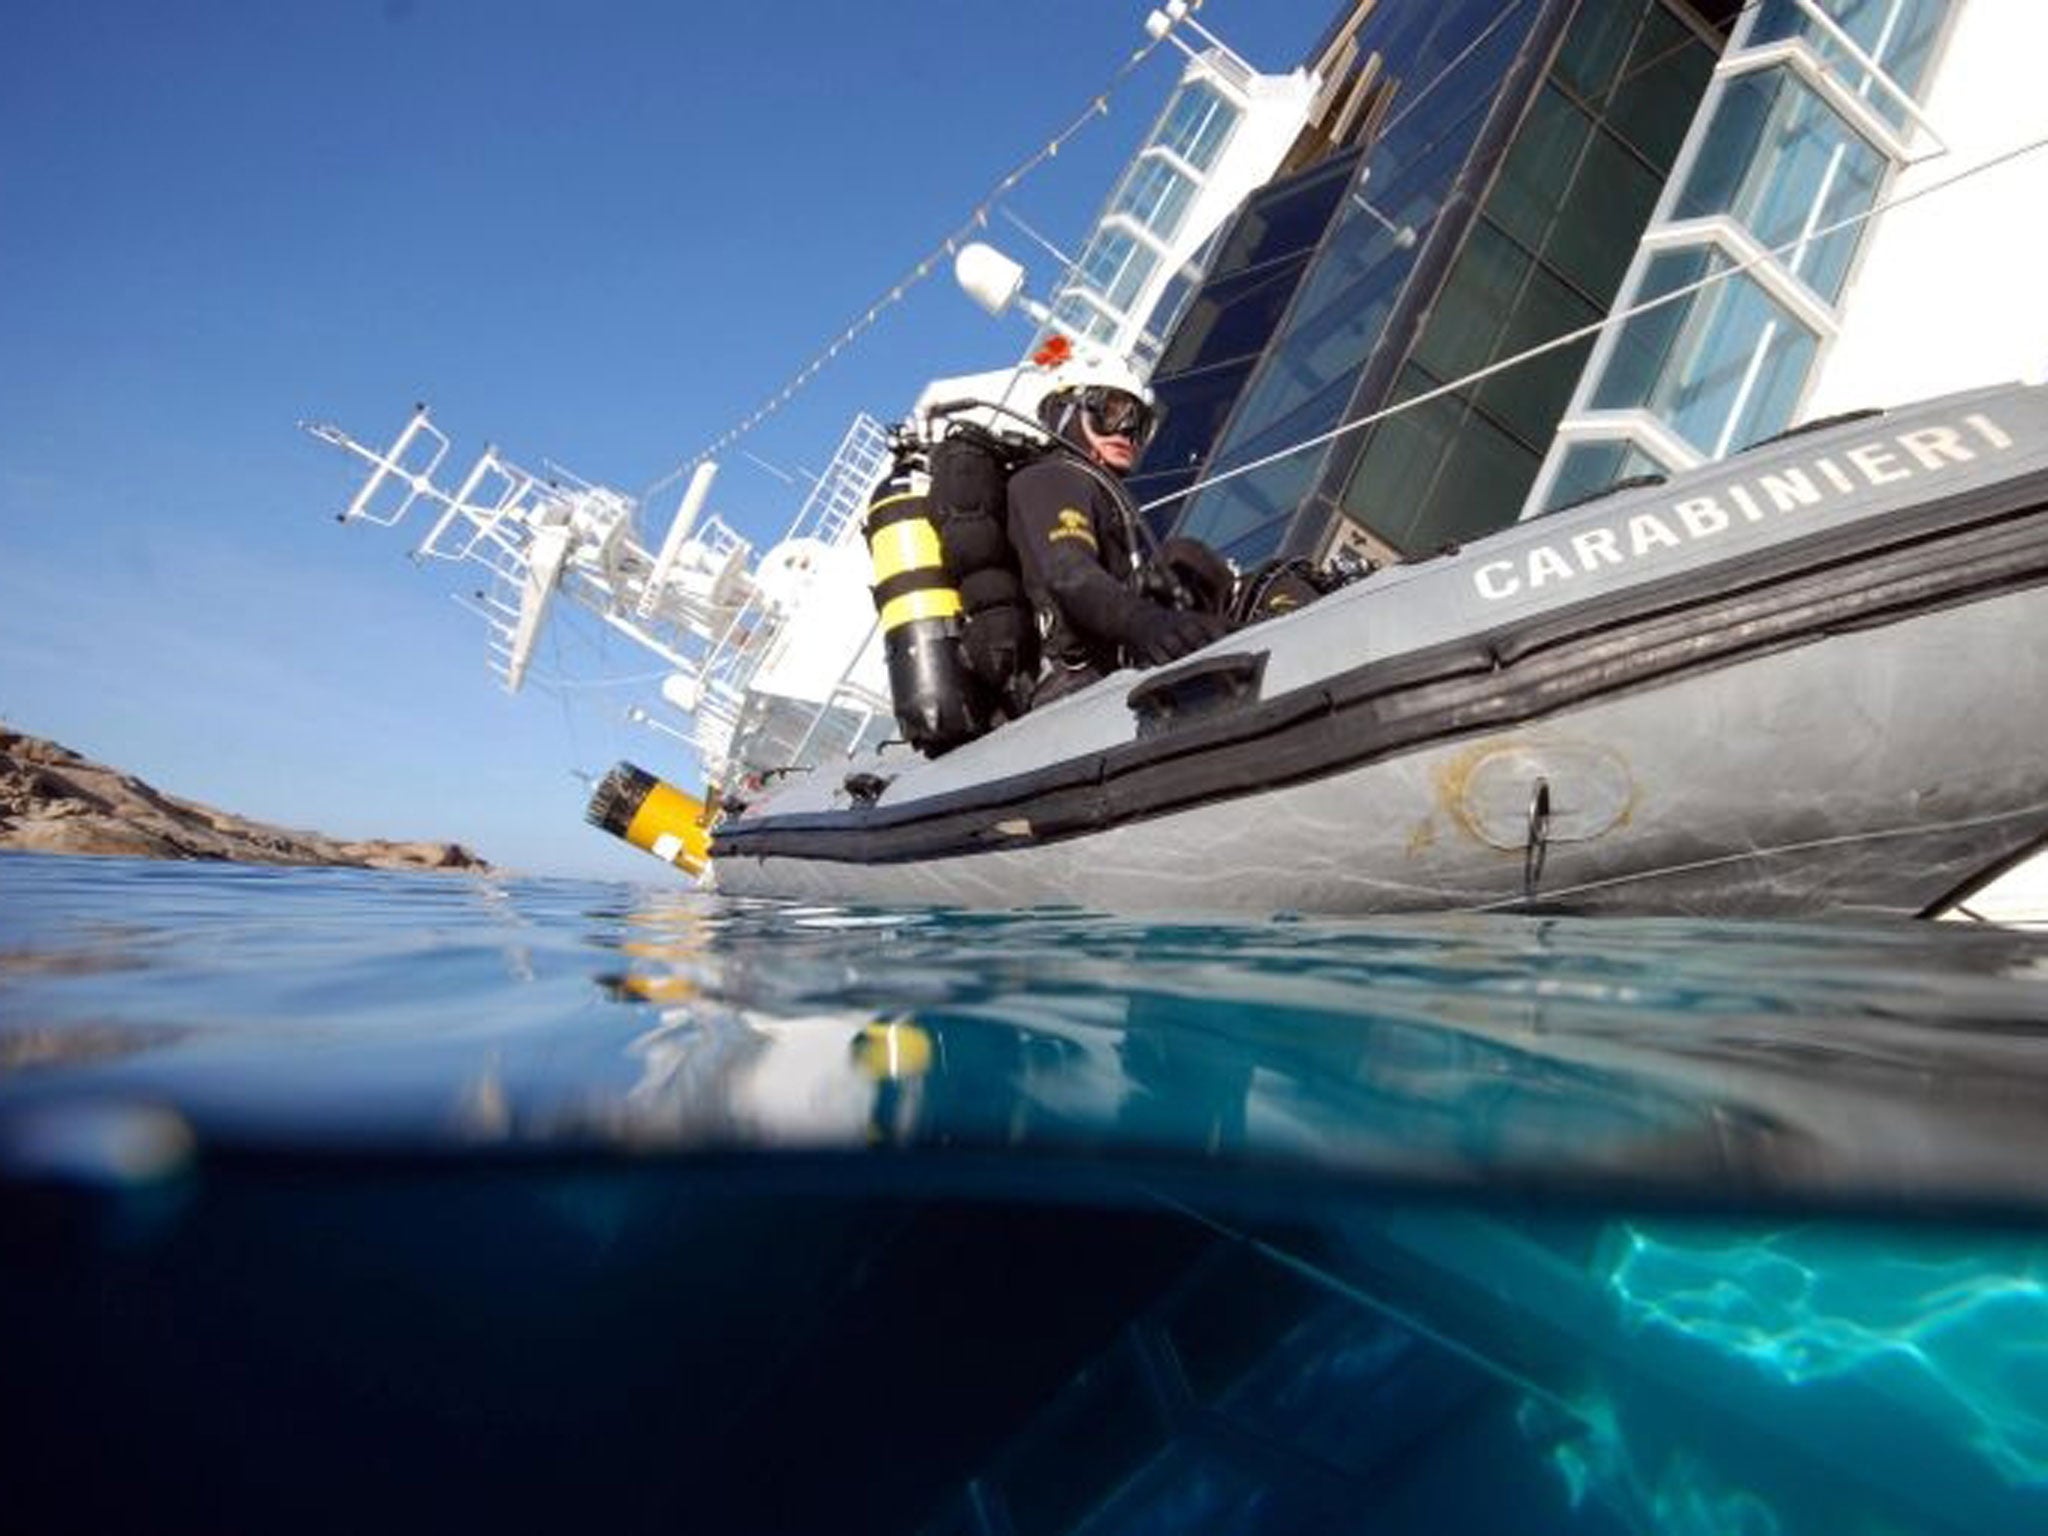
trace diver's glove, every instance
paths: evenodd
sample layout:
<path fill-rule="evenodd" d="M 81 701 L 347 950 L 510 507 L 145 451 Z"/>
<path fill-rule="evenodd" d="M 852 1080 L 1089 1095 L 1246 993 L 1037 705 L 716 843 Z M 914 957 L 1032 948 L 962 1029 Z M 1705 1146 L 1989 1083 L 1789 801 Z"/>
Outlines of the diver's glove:
<path fill-rule="evenodd" d="M 1162 665 L 1179 659 L 1227 633 L 1229 626 L 1221 616 L 1207 613 L 1169 609 L 1147 604 L 1134 619 L 1128 648 L 1136 664 L 1147 667 Z"/>

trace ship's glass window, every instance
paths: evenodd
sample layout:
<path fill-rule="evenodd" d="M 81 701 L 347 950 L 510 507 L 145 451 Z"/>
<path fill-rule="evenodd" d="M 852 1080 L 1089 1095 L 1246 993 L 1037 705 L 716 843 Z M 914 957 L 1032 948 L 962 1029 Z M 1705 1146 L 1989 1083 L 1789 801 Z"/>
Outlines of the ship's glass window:
<path fill-rule="evenodd" d="M 1658 306 L 1628 320 L 1620 332 L 1593 396 L 1593 405 L 1604 408 L 1618 408 L 1646 403 L 1671 365 L 1687 315 L 1689 301 L 1680 300 Z M 1656 298 L 1703 278 L 1711 265 L 1717 270 L 1727 264 L 1710 247 L 1702 246 L 1655 256 L 1632 301 Z"/>
<path fill-rule="evenodd" d="M 1620 332 L 1614 353 L 1592 400 L 1596 409 L 1648 408 L 1708 457 L 1722 457 L 1733 447 L 1777 431 L 1790 421 L 1818 344 L 1817 338 L 1746 275 L 1734 274 L 1631 319 Z M 1645 300 L 1672 293 L 1699 279 L 1725 273 L 1730 264 L 1718 251 L 1702 249 L 1660 253 L 1649 264 L 1640 293 Z"/>
<path fill-rule="evenodd" d="M 1210 271 L 1213 278 L 1300 253 L 1312 247 L 1320 239 L 1329 222 L 1331 211 L 1357 166 L 1360 152 L 1352 151 L 1333 158 L 1315 170 L 1251 196 L 1232 223 Z"/>
<path fill-rule="evenodd" d="M 1186 83 L 1169 102 L 1154 142 L 1169 149 L 1198 171 L 1209 170 L 1240 113 L 1213 88 L 1201 80 Z"/>
<path fill-rule="evenodd" d="M 1580 4 L 1555 61 L 1553 75 L 1586 100 L 1601 100 L 1610 92 L 1633 43 L 1640 18 L 1637 8 L 1610 3 Z"/>
<path fill-rule="evenodd" d="M 1528 250 L 1541 252 L 1551 237 L 1592 127 L 1591 119 L 1552 85 L 1540 91 L 1501 166 L 1487 200 L 1487 214 Z M 1606 14 L 1606 7 L 1585 8 Z"/>
<path fill-rule="evenodd" d="M 1230 408 L 1252 360 L 1243 357 L 1233 363 L 1154 381 L 1160 424 L 1156 435 L 1146 449 L 1138 470 L 1145 472 L 1196 465 L 1205 456 Z"/>
<path fill-rule="evenodd" d="M 1404 83 L 1394 111 L 1395 118 L 1437 93 L 1465 96 L 1479 77 L 1496 87 L 1505 72 L 1505 61 L 1523 46 L 1542 0 L 1436 0 L 1435 4 L 1381 5 L 1372 14 L 1370 46 L 1382 55 L 1388 75 Z M 1492 62 L 1474 69 L 1474 57 L 1483 54 Z"/>
<path fill-rule="evenodd" d="M 1439 299 L 1411 357 L 1441 380 L 1456 379 L 1494 360 L 1498 339 L 1533 264 L 1529 255 L 1485 220 L 1477 222 L 1446 280 Z"/>
<path fill-rule="evenodd" d="M 1506 433 L 1460 396 L 1441 396 L 1401 409 L 1376 426 L 1349 479 L 1340 502 L 1347 514 L 1399 550 L 1420 555 L 1493 530 L 1511 522 L 1540 462 L 1540 453 Z M 1411 399 L 1436 383 L 1418 369 L 1405 370 L 1398 394 Z"/>
<path fill-rule="evenodd" d="M 1626 479 L 1649 474 L 1669 475 L 1670 469 L 1633 442 L 1623 439 L 1576 442 L 1566 449 L 1560 461 L 1558 472 L 1542 503 L 1544 512 L 1564 507 Z"/>
<path fill-rule="evenodd" d="M 1079 337 L 1112 342 L 1116 333 L 1115 323 L 1102 313 L 1084 296 L 1070 292 L 1061 297 L 1053 306 L 1054 313 L 1067 329 Z"/>
<path fill-rule="evenodd" d="M 1200 286 L 1200 277 L 1184 268 L 1168 281 L 1151 313 L 1150 328 L 1162 338 L 1159 362 L 1164 367 L 1164 339 L 1176 338 L 1182 320 Z"/>
<path fill-rule="evenodd" d="M 1156 156 L 1145 156 L 1135 164 L 1114 198 L 1111 211 L 1125 214 L 1158 234 L 1163 241 L 1170 241 L 1178 229 L 1194 190 L 1194 183 L 1186 176 Z"/>
<path fill-rule="evenodd" d="M 1552 86 L 1540 92 L 1488 195 L 1487 211 L 1503 228 L 1591 295 L 1610 295 L 1620 283 L 1630 256 L 1652 212 L 1661 184 L 1655 172 Z"/>
<path fill-rule="evenodd" d="M 1157 264 L 1157 256 L 1125 231 L 1109 228 L 1098 230 L 1079 263 L 1079 276 L 1084 283 L 1102 296 L 1116 310 L 1128 312 L 1136 295 Z"/>
<path fill-rule="evenodd" d="M 1952 0 L 1821 0 L 1821 9 L 1906 92 L 1916 92 L 1924 76 Z M 1836 77 L 1894 127 L 1903 127 L 1907 120 L 1904 108 L 1814 20 L 1792 0 L 1763 0 L 1749 43 L 1753 47 L 1795 36 L 1804 38 Z"/>
<path fill-rule="evenodd" d="M 1487 534 L 1513 522 L 1540 466 L 1541 453 L 1502 430 L 1479 410 L 1468 409 L 1456 429 L 1456 451 L 1448 455 L 1426 495 L 1413 500 L 1411 520 L 1389 529 L 1389 543 L 1416 553 L 1432 551 Z"/>
<path fill-rule="evenodd" d="M 1778 67 L 1731 79 L 1673 213 L 1680 219 L 1727 212 L 1745 225 L 1765 246 L 1779 252 L 1784 266 L 1830 303 L 1838 297 L 1860 234 L 1860 226 L 1833 227 L 1873 207 L 1889 162 L 1788 68 Z"/>
<path fill-rule="evenodd" d="M 1405 552 L 1411 547 L 1393 536 L 1414 526 L 1444 457 L 1450 452 L 1465 411 L 1462 403 L 1447 396 L 1405 409 L 1369 429 L 1371 436 L 1350 475 L 1340 502 L 1351 517 Z"/>
<path fill-rule="evenodd" d="M 1412 264 L 1408 258 L 1424 242 L 1454 179 L 1492 106 L 1499 82 L 1522 38 L 1513 26 L 1488 30 L 1454 66 L 1396 112 L 1337 217 L 1339 224 L 1319 259 L 1303 299 L 1304 315 L 1357 296 L 1359 281 L 1371 272 L 1380 281 L 1399 282 Z M 1414 246 L 1396 245 L 1389 224 L 1414 232 Z M 1525 8 L 1511 5 L 1500 14 L 1510 21 Z"/>
<path fill-rule="evenodd" d="M 1661 4 L 1644 6 L 1640 31 L 1605 104 L 1603 117 L 1609 127 L 1661 172 L 1667 173 L 1685 136 L 1717 58 L 1717 52 Z"/>
<path fill-rule="evenodd" d="M 1139 246 L 1124 263 L 1124 269 L 1116 278 L 1116 287 L 1110 290 L 1110 302 L 1126 312 L 1137 306 L 1141 289 L 1151 282 L 1151 275 L 1159 264 L 1159 254 L 1147 246 Z"/>
<path fill-rule="evenodd" d="M 1079 264 L 1079 276 L 1098 293 L 1108 295 L 1120 279 L 1124 267 L 1136 249 L 1136 239 L 1125 233 L 1111 229 L 1101 229 L 1096 235 L 1083 255 Z"/>
<path fill-rule="evenodd" d="M 1573 342 L 1548 350 L 1480 381 L 1472 392 L 1476 402 L 1527 443 L 1540 448 L 1548 442 L 1568 404 L 1594 343 L 1591 334 Z M 1530 268 L 1487 361 L 1494 362 L 1588 327 L 1599 319 L 1602 310 L 1540 262 Z"/>
<path fill-rule="evenodd" d="M 1160 427 L 1125 484 L 1140 507 L 1180 494 L 1196 478 L 1256 359 L 1255 352 L 1206 369 L 1153 379 Z M 1181 511 L 1179 500 L 1146 513 L 1146 522 L 1164 537 Z"/>
<path fill-rule="evenodd" d="M 1379 340 L 1394 303 L 1413 266 L 1413 256 L 1470 144 L 1466 136 L 1453 134 L 1440 141 L 1434 152 L 1376 187 L 1371 183 L 1338 213 L 1337 223 L 1292 312 L 1288 334 L 1277 341 L 1241 412 L 1235 433 L 1260 432 L 1339 378 L 1355 380 L 1361 364 Z M 1418 231 L 1415 245 L 1401 246 L 1382 220 Z M 1370 195 L 1372 212 L 1357 205 L 1356 197 Z M 1468 103 L 1475 117 L 1485 103 Z"/>
<path fill-rule="evenodd" d="M 1132 484 L 1141 502 L 1181 492 L 1194 476 L 1189 467 L 1207 459 L 1241 390 L 1292 299 L 1319 238 L 1362 155 L 1354 149 L 1252 197 L 1238 217 L 1210 243 L 1216 254 L 1211 274 L 1190 300 L 1153 378 L 1163 412 L 1161 430 Z M 1184 506 L 1178 499 L 1147 517 L 1159 529 L 1169 528 Z M 1171 466 L 1157 484 L 1141 490 L 1136 481 L 1156 466 Z M 1179 376 L 1199 370 L 1186 384 L 1191 397 L 1184 402 Z"/>
<path fill-rule="evenodd" d="M 1394 71 L 1411 83 L 1368 159 L 1370 173 L 1346 195 L 1287 319 L 1252 380 L 1211 466 L 1228 468 L 1335 427 L 1358 388 L 1455 176 L 1494 103 L 1501 79 L 1526 38 L 1535 0 L 1456 0 L 1436 8 L 1417 7 L 1377 43 Z M 1191 497 L 1180 530 L 1246 558 L 1263 558 L 1284 534 L 1329 450 L 1316 450 Z M 1401 245 L 1388 225 L 1413 231 L 1413 242 Z"/>
<path fill-rule="evenodd" d="M 1238 440 L 1265 431 L 1297 414 L 1306 402 L 1326 393 L 1333 383 L 1355 384 L 1359 366 L 1382 336 L 1400 284 L 1412 263 L 1392 259 L 1366 272 L 1353 286 L 1311 312 L 1306 304 L 1298 305 L 1290 331 L 1269 353 L 1260 377 L 1250 388 L 1232 435 Z M 1333 420 L 1316 421 L 1315 430 L 1330 426 Z"/>
<path fill-rule="evenodd" d="M 1279 549 L 1280 542 L 1299 511 L 1329 450 L 1328 445 L 1302 446 L 1336 425 L 1356 382 L 1347 376 L 1334 381 L 1265 431 L 1248 436 L 1237 434 L 1234 447 L 1214 457 L 1206 473 L 1213 475 L 1242 465 L 1259 464 L 1241 476 L 1199 493 L 1180 531 L 1210 543 L 1236 558 L 1241 554 L 1262 560 Z"/>
<path fill-rule="evenodd" d="M 1663 179 L 1603 129 L 1596 128 L 1587 141 L 1584 156 L 1560 207 L 1558 218 L 1543 253 L 1548 260 L 1590 294 L 1613 294 L 1625 274 L 1631 254 L 1651 216 Z"/>
<path fill-rule="evenodd" d="M 1490 107 L 1539 7 L 1534 0 L 1509 0 L 1509 4 L 1443 5 L 1436 13 L 1437 28 L 1426 57 L 1415 61 L 1403 77 L 1407 89 L 1398 95 L 1372 156 L 1376 176 L 1384 177 L 1408 166 L 1451 136 L 1461 137 L 1467 148 L 1485 114 L 1472 109 Z M 1452 23 L 1463 20 L 1464 30 L 1458 32 Z"/>
<path fill-rule="evenodd" d="M 1308 490 L 1316 460 L 1306 456 L 1284 461 L 1203 493 L 1203 511 L 1213 525 L 1210 532 L 1195 534 L 1244 569 L 1273 557 L 1280 549 L 1296 512 Z"/>
<path fill-rule="evenodd" d="M 1124 262 L 1116 283 L 1107 296 L 1116 307 L 1126 312 L 1133 311 L 1140 292 L 1158 265 L 1158 256 L 1152 249 L 1138 244 Z"/>
<path fill-rule="evenodd" d="M 1189 367 L 1257 352 L 1268 342 L 1298 283 L 1303 264 L 1299 259 L 1292 262 L 1267 266 L 1206 286 L 1190 309 L 1175 338 L 1174 366 Z"/>

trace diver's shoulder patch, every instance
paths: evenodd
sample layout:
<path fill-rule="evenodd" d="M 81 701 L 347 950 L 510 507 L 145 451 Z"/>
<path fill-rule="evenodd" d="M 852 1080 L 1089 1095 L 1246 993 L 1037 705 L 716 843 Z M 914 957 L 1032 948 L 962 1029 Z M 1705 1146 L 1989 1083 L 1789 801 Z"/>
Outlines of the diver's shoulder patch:
<path fill-rule="evenodd" d="M 1098 549 L 1098 543 L 1091 520 L 1085 512 L 1074 508 L 1065 508 L 1060 511 L 1055 524 L 1047 533 L 1048 542 L 1057 542 L 1063 540 L 1079 540 L 1086 543 L 1091 549 Z"/>

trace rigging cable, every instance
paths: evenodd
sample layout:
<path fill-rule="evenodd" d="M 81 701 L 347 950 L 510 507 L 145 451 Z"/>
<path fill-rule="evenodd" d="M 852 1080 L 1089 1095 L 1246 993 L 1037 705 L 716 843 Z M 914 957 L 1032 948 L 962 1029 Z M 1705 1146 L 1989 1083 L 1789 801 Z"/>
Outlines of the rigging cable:
<path fill-rule="evenodd" d="M 1044 145 L 1001 178 L 975 206 L 969 216 L 774 393 L 746 417 L 671 472 L 649 485 L 640 495 L 643 501 L 672 485 L 698 465 L 714 457 L 775 413 L 841 352 L 875 324 L 884 311 L 900 301 L 938 265 L 989 224 L 989 216 L 997 202 L 1046 161 L 1055 158 L 1066 144 L 1098 116 L 1108 116 L 1110 97 L 1151 57 L 1164 39 L 1150 39 L 1127 58 L 1080 114 Z"/>

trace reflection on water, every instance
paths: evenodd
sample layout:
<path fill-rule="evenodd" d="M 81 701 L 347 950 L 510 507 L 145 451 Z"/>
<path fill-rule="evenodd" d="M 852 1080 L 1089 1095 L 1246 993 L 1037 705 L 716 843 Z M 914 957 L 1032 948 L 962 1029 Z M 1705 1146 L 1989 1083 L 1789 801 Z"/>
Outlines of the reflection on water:
<path fill-rule="evenodd" d="M 1661 1197 L 1715 1203 L 1821 1190 L 1836 1198 L 2039 1202 L 2031 1165 L 2016 1149 L 2039 1144 L 2048 1103 L 2048 1045 L 2038 1027 L 2048 995 L 2048 942 L 2036 935 L 1897 924 L 1875 927 L 1589 922 L 1462 917 L 1370 923 L 1138 924 L 1082 914 L 887 914 L 711 902 L 672 894 L 639 902 L 593 938 L 622 961 L 601 979 L 611 998 L 656 1006 L 660 1023 L 629 1046 L 641 1075 L 623 1094 L 540 1117 L 526 1132 L 559 1138 L 580 1128 L 668 1144 L 983 1146 L 1065 1152 L 1101 1147 L 1467 1184 L 1505 1166 L 1555 1183 L 1651 1184 Z M 918 1043 L 914 1062 L 862 1048 L 878 1030 Z"/>
<path fill-rule="evenodd" d="M 1747 925 L 1474 917 L 1225 924 L 790 907 L 566 883 L 21 859 L 0 865 L 0 1409 L 32 1425 L 16 1459 L 22 1498 L 60 1502 L 63 1526 L 117 1528 L 231 1510 L 230 1526 L 354 1529 L 403 1509 L 408 1523 L 526 1528 L 1005 1531 L 2022 1532 L 2048 1529 L 2048 1188 L 2038 1179 L 2048 1108 L 2048 936 L 1928 925 Z"/>
<path fill-rule="evenodd" d="M 1620 1220 L 1605 1228 L 1589 1275 L 1610 1304 L 1595 1350 L 1610 1356 L 1565 1416 L 1533 1400 L 1523 1405 L 1523 1429 L 1545 1446 L 1574 1507 L 1611 1510 L 1628 1529 L 1666 1532 L 2033 1529 L 2048 1511 L 2048 1312 L 2040 1282 L 2045 1246 L 2037 1234 L 1882 1231 L 1830 1222 L 1786 1227 Z"/>
<path fill-rule="evenodd" d="M 1850 1379 L 1895 1401 L 1902 1412 L 1956 1426 L 2006 1480 L 2019 1485 L 2048 1482 L 2048 1239 L 1885 1248 L 1822 1226 L 1735 1237 L 1681 1228 L 1629 1227 L 1608 1279 L 1629 1327 L 1667 1329 L 1694 1338 L 1797 1387 Z"/>

